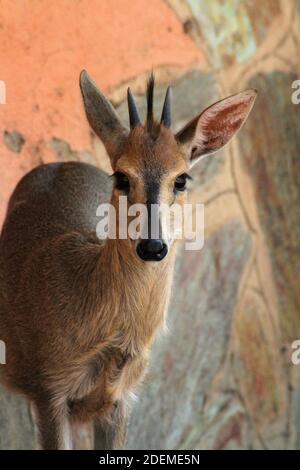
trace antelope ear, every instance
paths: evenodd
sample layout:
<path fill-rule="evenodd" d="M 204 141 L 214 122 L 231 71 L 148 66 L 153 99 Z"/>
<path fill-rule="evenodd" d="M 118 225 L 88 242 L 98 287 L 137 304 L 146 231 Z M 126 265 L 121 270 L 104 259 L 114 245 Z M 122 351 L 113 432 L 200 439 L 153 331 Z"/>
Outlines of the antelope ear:
<path fill-rule="evenodd" d="M 126 128 L 121 123 L 113 107 L 93 82 L 85 70 L 83 70 L 80 75 L 80 87 L 82 95 L 87 118 L 90 125 L 93 130 L 102 141 L 111 159 L 113 161 L 119 153 L 126 139 L 128 132 Z"/>
<path fill-rule="evenodd" d="M 231 96 L 219 101 L 207 108 L 199 115 L 191 121 L 180 131 L 176 135 L 176 139 L 180 144 L 185 146 L 188 158 L 192 167 L 201 157 L 217 151 L 227 144 L 247 119 L 248 115 L 251 110 L 257 95 L 257 91 L 251 89 Z"/>

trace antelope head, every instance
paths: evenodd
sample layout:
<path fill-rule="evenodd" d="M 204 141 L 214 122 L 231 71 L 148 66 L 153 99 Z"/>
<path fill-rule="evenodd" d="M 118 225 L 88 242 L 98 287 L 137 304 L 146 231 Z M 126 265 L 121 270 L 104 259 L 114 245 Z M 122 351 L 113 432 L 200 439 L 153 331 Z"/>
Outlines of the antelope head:
<path fill-rule="evenodd" d="M 181 130 L 175 134 L 171 131 L 171 91 L 170 86 L 167 90 L 160 120 L 154 118 L 153 107 L 154 76 L 150 76 L 147 86 L 147 114 L 146 121 L 142 123 L 130 88 L 127 92 L 130 130 L 126 128 L 121 122 L 112 106 L 88 76 L 87 71 L 82 71 L 80 78 L 80 85 L 86 113 L 90 126 L 102 141 L 108 153 L 114 173 L 114 184 L 112 200 L 117 199 L 121 195 L 127 196 L 129 205 L 142 204 L 148 209 L 144 226 L 149 229 L 137 240 L 132 241 L 132 246 L 142 261 L 161 261 L 166 257 L 172 243 L 172 237 L 166 235 L 160 216 L 159 207 L 163 204 L 168 207 L 176 203 L 182 206 L 186 200 L 186 185 L 190 168 L 206 155 L 212 154 L 227 144 L 244 123 L 254 103 L 256 96 L 256 90 L 247 90 L 228 97 L 211 105 L 194 118 Z M 153 225 L 157 228 L 153 237 Z"/>

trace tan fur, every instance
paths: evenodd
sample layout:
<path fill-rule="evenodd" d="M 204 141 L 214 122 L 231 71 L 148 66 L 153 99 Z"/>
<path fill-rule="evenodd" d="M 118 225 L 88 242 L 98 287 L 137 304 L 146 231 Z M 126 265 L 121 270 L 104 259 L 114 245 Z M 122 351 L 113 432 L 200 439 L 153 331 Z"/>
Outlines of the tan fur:
<path fill-rule="evenodd" d="M 3 369 L 2 381 L 7 387 L 24 395 L 33 403 L 36 411 L 41 444 L 44 449 L 70 448 L 69 435 L 69 423 L 97 420 L 96 444 L 98 448 L 122 446 L 125 438 L 129 399 L 143 379 L 147 367 L 151 345 L 158 332 L 163 329 L 170 296 L 176 245 L 170 245 L 168 254 L 161 262 L 145 262 L 136 255 L 136 240 L 109 239 L 103 243 L 96 236 L 96 211 L 99 204 L 110 200 L 116 209 L 118 222 L 118 204 L 121 193 L 115 186 L 112 191 L 109 176 L 87 164 L 68 162 L 40 166 L 25 176 L 17 186 L 9 202 L 7 216 L 0 236 L 0 339 L 6 342 L 7 363 Z M 111 158 L 113 169 L 127 175 L 130 180 L 128 204 L 147 202 L 146 178 L 160 183 L 159 202 L 171 205 L 175 202 L 185 204 L 185 193 L 173 191 L 175 178 L 188 170 L 190 154 L 184 154 L 177 138 L 163 125 L 137 126 L 128 133 L 119 123 L 111 108 L 86 75 L 83 75 L 82 87 L 89 122 L 103 140 L 108 150 L 113 147 Z M 226 122 L 222 136 L 222 123 L 215 121 L 212 107 L 201 119 L 205 124 L 205 135 L 209 137 L 208 121 L 213 137 L 224 144 L 244 119 L 252 103 L 242 94 L 239 99 L 230 98 L 227 109 L 223 102 L 220 115 Z M 203 135 L 204 127 L 196 130 L 193 143 Z M 181 135 L 186 145 L 188 131 L 186 127 Z M 199 143 L 202 154 L 205 150 L 205 142 Z M 97 109 L 105 114 L 102 122 Z M 117 131 L 110 136 L 112 125 Z M 232 120 L 229 115 L 231 109 L 234 115 Z"/>
<path fill-rule="evenodd" d="M 49 406 L 50 420 L 58 420 L 57 428 L 62 429 L 68 417 L 73 421 L 85 422 L 95 419 L 110 420 L 117 404 L 127 399 L 142 380 L 148 363 L 150 347 L 158 331 L 163 327 L 169 300 L 175 251 L 174 245 L 165 259 L 159 263 L 144 263 L 136 254 L 133 240 L 107 240 L 104 244 L 99 242 L 93 233 L 69 231 L 44 240 L 40 243 L 35 243 L 34 225 L 39 223 L 26 221 L 33 230 L 32 236 L 22 241 L 28 255 L 21 254 L 21 272 L 15 264 L 18 279 L 14 290 L 5 289 L 5 273 L 12 269 L 7 239 L 14 229 L 14 220 L 20 221 L 20 216 L 31 201 L 30 195 L 23 197 L 28 176 L 20 184 L 12 198 L 2 237 L 1 274 L 3 278 L 1 289 L 0 336 L 7 342 L 8 360 L 4 378 L 9 387 L 23 393 L 39 407 L 41 416 Z M 136 184 L 129 198 L 133 202 L 145 202 L 142 174 L 144 165 L 156 168 L 159 163 L 166 176 L 163 182 L 166 186 L 186 164 L 172 136 L 162 137 L 151 147 L 146 145 L 145 136 L 134 133 L 128 140 L 128 146 L 115 166 L 121 171 L 131 170 L 136 176 Z M 64 446 L 63 437 L 56 436 L 54 444 L 42 438 L 45 448 Z M 63 290 L 61 298 L 57 293 L 58 285 L 63 278 L 70 282 L 70 291 Z M 110 200 L 118 212 L 119 192 L 115 189 Z M 79 165 L 71 162 L 66 177 L 71 178 L 71 168 Z M 35 383 L 31 383 L 31 367 L 36 375 Z M 176 148 L 178 156 L 176 169 L 174 154 Z M 10 314 L 13 318 L 13 325 L 5 315 Z M 43 232 L 43 219 L 38 229 Z M 59 267 L 54 260 L 62 260 Z M 117 435 L 114 442 L 121 442 Z M 159 160 L 161 152 L 165 157 Z M 76 187 L 75 178 L 71 184 Z M 60 316 L 60 310 L 67 313 Z M 23 238 L 19 233 L 18 242 Z M 171 168 L 168 174 L 168 164 Z"/>

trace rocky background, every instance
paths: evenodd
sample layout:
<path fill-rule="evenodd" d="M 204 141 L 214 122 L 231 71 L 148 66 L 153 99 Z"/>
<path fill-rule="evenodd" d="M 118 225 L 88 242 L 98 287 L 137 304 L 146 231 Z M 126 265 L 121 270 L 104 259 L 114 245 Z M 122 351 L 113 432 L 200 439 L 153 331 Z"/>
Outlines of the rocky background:
<path fill-rule="evenodd" d="M 225 150 L 205 160 L 194 169 L 190 201 L 205 203 L 205 246 L 200 252 L 187 252 L 181 249 L 177 264 L 172 304 L 169 313 L 169 334 L 158 341 L 153 352 L 151 368 L 132 416 L 129 434 L 128 449 L 277 449 L 300 448 L 300 368 L 291 363 L 291 343 L 300 337 L 300 292 L 299 288 L 300 254 L 300 107 L 291 102 L 292 82 L 300 77 L 300 1 L 282 0 L 201 0 L 59 0 L 55 2 L 2 0 L 0 14 L 0 78 L 6 84 L 6 104 L 0 104 L 0 224 L 3 219 L 8 198 L 15 184 L 24 173 L 42 162 L 74 160 L 88 161 L 108 170 L 109 166 L 103 147 L 90 132 L 85 119 L 78 87 L 78 72 L 85 67 L 127 121 L 127 110 L 124 102 L 127 85 L 132 86 L 140 109 L 144 109 L 145 78 L 153 66 L 157 78 L 156 105 L 159 110 L 167 84 L 172 83 L 174 94 L 174 129 L 181 126 L 214 101 L 249 87 L 257 88 L 259 95 L 247 124 Z M 36 447 L 36 439 L 27 404 L 1 390 L 0 401 L 0 449 Z M 91 432 L 86 428 L 77 437 L 77 446 L 82 449 L 90 445 Z"/>

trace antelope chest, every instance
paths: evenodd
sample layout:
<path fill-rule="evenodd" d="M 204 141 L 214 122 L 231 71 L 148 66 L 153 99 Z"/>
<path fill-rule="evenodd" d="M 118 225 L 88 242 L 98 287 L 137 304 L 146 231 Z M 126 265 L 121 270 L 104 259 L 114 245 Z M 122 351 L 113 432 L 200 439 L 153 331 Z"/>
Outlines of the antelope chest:
<path fill-rule="evenodd" d="M 146 372 L 149 360 L 150 347 L 157 333 L 163 328 L 169 299 L 170 281 L 153 286 L 142 299 L 138 298 L 133 299 L 128 293 L 127 297 L 128 301 L 123 306 L 123 312 L 114 311 L 112 326 L 108 332 L 105 348 L 97 352 L 92 360 L 85 364 L 85 371 L 82 376 L 82 384 L 80 388 L 84 395 L 96 388 L 106 397 L 107 401 L 116 401 L 134 391 L 142 380 Z M 113 308 L 108 303 L 106 308 Z"/>
<path fill-rule="evenodd" d="M 118 399 L 125 394 L 129 392 L 134 392 L 139 383 L 141 382 L 146 372 L 149 360 L 150 348 L 153 341 L 158 332 L 162 329 L 164 322 L 166 306 L 166 300 L 157 305 L 150 301 L 149 305 L 146 311 L 138 318 L 136 322 L 132 321 L 123 327 L 123 335 L 116 353 L 111 359 L 108 369 L 110 369 L 107 379 L 107 384 L 116 399 Z"/>

